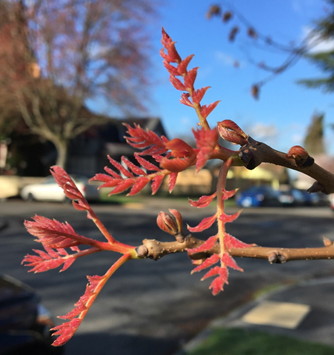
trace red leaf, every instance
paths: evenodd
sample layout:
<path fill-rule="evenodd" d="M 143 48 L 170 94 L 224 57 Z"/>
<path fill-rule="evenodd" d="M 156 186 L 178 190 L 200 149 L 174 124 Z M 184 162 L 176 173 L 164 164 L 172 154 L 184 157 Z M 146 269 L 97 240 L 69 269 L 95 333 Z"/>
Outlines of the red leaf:
<path fill-rule="evenodd" d="M 198 67 L 194 67 L 196 68 L 193 68 L 185 74 L 184 79 L 185 87 L 188 89 L 192 89 L 197 76 Z"/>
<path fill-rule="evenodd" d="M 219 276 L 215 278 L 212 282 L 209 287 L 212 291 L 212 293 L 214 296 L 218 294 L 219 292 L 223 291 L 224 285 L 228 283 L 228 272 L 227 268 L 220 268 L 219 272 Z"/>
<path fill-rule="evenodd" d="M 148 170 L 153 171 L 160 171 L 159 167 L 151 163 L 145 159 L 143 158 L 139 155 L 135 153 L 134 156 L 135 158 L 142 167 Z"/>
<path fill-rule="evenodd" d="M 238 239 L 227 233 L 226 232 L 224 239 L 224 243 L 225 247 L 229 250 L 233 248 L 244 248 L 249 247 L 252 245 L 243 242 Z"/>
<path fill-rule="evenodd" d="M 139 175 L 146 175 L 146 172 L 134 164 L 126 158 L 124 156 L 121 158 L 123 163 L 127 166 L 129 170 L 131 170 L 134 174 Z"/>
<path fill-rule="evenodd" d="M 145 177 L 139 177 L 141 178 L 137 178 L 130 191 L 127 195 L 127 196 L 131 196 L 135 195 L 141 191 L 147 184 L 150 181 L 149 178 Z"/>
<path fill-rule="evenodd" d="M 109 155 L 107 156 L 109 161 L 115 168 L 119 170 L 119 172 L 128 178 L 132 178 L 133 176 L 133 174 L 124 167 L 118 162 L 112 158 Z"/>
<path fill-rule="evenodd" d="M 203 281 L 208 278 L 211 277 L 218 275 L 219 275 L 220 271 L 220 266 L 216 266 L 212 268 L 201 278 L 201 281 Z"/>
<path fill-rule="evenodd" d="M 178 79 L 174 76 L 172 75 L 170 75 L 170 81 L 174 87 L 178 90 L 182 91 L 186 91 L 186 86 Z"/>
<path fill-rule="evenodd" d="M 226 200 L 232 197 L 237 193 L 238 189 L 231 190 L 227 190 L 223 189 L 222 192 L 223 190 L 222 199 L 225 200 Z"/>
<path fill-rule="evenodd" d="M 175 76 L 180 75 L 180 74 L 177 68 L 173 66 L 166 60 L 165 61 L 164 59 L 163 64 L 168 71 L 172 76 Z"/>
<path fill-rule="evenodd" d="M 214 193 L 210 195 L 206 195 L 202 196 L 196 201 L 189 199 L 189 204 L 194 207 L 201 208 L 207 207 L 213 200 L 216 196 L 216 193 Z"/>
<path fill-rule="evenodd" d="M 238 212 L 231 215 L 226 214 L 224 213 L 219 216 L 219 219 L 225 223 L 230 223 L 236 220 L 239 216 L 241 212 L 242 211 L 238 211 Z"/>
<path fill-rule="evenodd" d="M 191 166 L 193 162 L 193 158 L 187 158 L 189 157 L 185 158 L 174 158 L 170 159 L 166 158 L 163 158 L 160 163 L 160 167 L 175 173 L 180 172 L 185 170 L 190 166 Z"/>
<path fill-rule="evenodd" d="M 239 267 L 235 261 L 229 253 L 224 253 L 221 259 L 222 263 L 227 267 L 229 267 L 233 269 L 238 271 L 243 272 L 243 269 Z"/>
<path fill-rule="evenodd" d="M 180 101 L 181 103 L 187 106 L 193 107 L 193 103 L 189 100 L 190 94 L 188 93 L 182 93 Z"/>
<path fill-rule="evenodd" d="M 156 194 L 157 190 L 158 191 L 162 184 L 165 177 L 165 175 L 164 175 L 160 174 L 162 175 L 157 175 L 153 178 L 151 183 L 152 195 Z"/>
<path fill-rule="evenodd" d="M 202 118 L 207 118 L 207 117 L 215 108 L 219 103 L 221 101 L 217 101 L 208 105 L 203 105 L 201 108 L 201 115 L 204 117 Z"/>
<path fill-rule="evenodd" d="M 171 151 L 173 157 L 188 157 L 194 154 L 194 149 L 187 143 L 181 139 L 177 138 L 176 138 L 169 141 L 165 144 L 166 148 Z"/>
<path fill-rule="evenodd" d="M 33 221 L 25 221 L 24 224 L 28 232 L 32 235 L 38 238 L 38 241 L 44 245 L 52 248 L 65 248 L 82 244 L 93 245 L 95 241 L 93 239 L 87 238 L 83 236 L 76 233 L 71 225 L 66 222 L 62 223 L 54 219 L 50 219 L 45 217 L 36 215 L 33 219 Z"/>
<path fill-rule="evenodd" d="M 207 268 L 212 266 L 214 264 L 218 262 L 220 258 L 218 254 L 213 254 L 202 262 L 199 266 L 195 267 L 191 272 L 191 274 L 201 271 Z"/>
<path fill-rule="evenodd" d="M 177 68 L 180 75 L 184 75 L 187 71 L 187 69 L 188 65 L 194 56 L 195 55 L 190 55 L 185 58 L 185 59 L 180 62 Z"/>
<path fill-rule="evenodd" d="M 188 224 L 188 230 L 191 232 L 200 232 L 207 229 L 211 227 L 214 222 L 215 222 L 217 217 L 215 213 L 213 216 L 207 217 L 202 220 L 197 226 L 193 227 L 190 227 Z"/>
<path fill-rule="evenodd" d="M 121 193 L 125 191 L 131 187 L 134 183 L 134 179 L 127 179 L 119 182 L 115 188 L 109 193 L 109 195 Z"/>
<path fill-rule="evenodd" d="M 210 87 L 211 86 L 206 86 L 208 87 L 204 87 L 200 89 L 194 91 L 192 95 L 192 98 L 195 104 L 196 102 L 198 105 L 204 96 L 206 92 Z"/>
<path fill-rule="evenodd" d="M 57 326 L 51 329 L 51 330 L 56 331 L 51 335 L 59 335 L 57 339 L 51 344 L 54 346 L 61 346 L 63 345 L 70 340 L 79 327 L 83 319 L 75 318 L 67 322 Z"/>
<path fill-rule="evenodd" d="M 209 237 L 203 244 L 202 244 L 198 247 L 190 249 L 187 250 L 188 254 L 194 254 L 204 252 L 206 252 L 212 249 L 215 245 L 217 241 L 217 235 Z"/>
<path fill-rule="evenodd" d="M 178 173 L 176 172 L 174 172 L 170 174 L 168 178 L 168 189 L 170 193 L 171 193 L 174 188 L 176 184 Z"/>

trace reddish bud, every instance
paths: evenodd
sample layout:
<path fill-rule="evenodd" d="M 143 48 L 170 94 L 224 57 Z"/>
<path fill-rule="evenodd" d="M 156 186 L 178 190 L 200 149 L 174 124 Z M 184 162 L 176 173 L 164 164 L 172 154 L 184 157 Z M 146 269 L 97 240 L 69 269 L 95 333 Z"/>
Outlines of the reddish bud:
<path fill-rule="evenodd" d="M 221 12 L 221 7 L 218 5 L 211 5 L 206 15 L 207 18 L 210 19 L 215 16 L 220 16 Z"/>
<path fill-rule="evenodd" d="M 162 211 L 158 214 L 157 219 L 157 224 L 159 228 L 165 232 L 170 234 L 174 236 L 182 233 L 182 217 L 179 211 L 178 211 L 174 209 L 169 209 L 169 214 Z"/>
<path fill-rule="evenodd" d="M 239 31 L 239 27 L 236 26 L 232 28 L 229 34 L 229 41 L 233 42 L 234 41 L 236 36 Z"/>
<path fill-rule="evenodd" d="M 223 22 L 228 23 L 226 22 L 230 21 L 233 16 L 232 12 L 228 11 L 227 11 L 223 14 L 222 18 Z"/>
<path fill-rule="evenodd" d="M 297 145 L 290 148 L 290 149 L 287 154 L 288 159 L 289 158 L 293 158 L 295 161 L 297 166 L 303 168 L 311 166 L 314 162 L 314 160 L 303 147 Z"/>
<path fill-rule="evenodd" d="M 259 100 L 259 96 L 260 90 L 259 86 L 255 84 L 256 85 L 252 85 L 251 90 L 251 94 L 253 97 L 253 98 L 257 100 L 258 98 Z"/>
<path fill-rule="evenodd" d="M 247 144 L 247 141 L 248 137 L 242 129 L 234 122 L 230 120 L 226 120 L 219 122 L 217 126 L 219 135 L 224 139 L 232 143 L 236 144 L 243 145 Z"/>

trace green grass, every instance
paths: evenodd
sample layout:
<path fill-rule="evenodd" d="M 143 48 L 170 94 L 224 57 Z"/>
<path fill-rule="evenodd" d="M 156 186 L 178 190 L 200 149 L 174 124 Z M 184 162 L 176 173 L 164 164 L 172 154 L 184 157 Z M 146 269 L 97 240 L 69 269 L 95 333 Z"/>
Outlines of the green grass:
<path fill-rule="evenodd" d="M 268 333 L 247 329 L 221 328 L 216 330 L 200 345 L 192 351 L 186 353 L 190 355 L 302 355 L 334 355 L 334 348 L 329 346 L 299 340 L 285 336 L 269 334 Z"/>

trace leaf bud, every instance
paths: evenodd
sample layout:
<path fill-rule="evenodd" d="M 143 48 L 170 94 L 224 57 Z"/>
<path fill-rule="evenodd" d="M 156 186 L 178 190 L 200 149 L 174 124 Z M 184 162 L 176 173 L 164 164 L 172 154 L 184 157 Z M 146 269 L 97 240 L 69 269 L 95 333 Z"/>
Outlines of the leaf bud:
<path fill-rule="evenodd" d="M 179 211 L 178 211 L 174 209 L 169 209 L 170 213 L 166 213 L 162 211 L 158 214 L 157 219 L 157 224 L 159 228 L 165 232 L 175 236 L 182 233 L 182 217 Z"/>
<path fill-rule="evenodd" d="M 226 120 L 219 122 L 217 126 L 219 135 L 224 139 L 232 143 L 242 145 L 248 144 L 247 143 L 248 136 L 234 121 L 230 120 Z"/>

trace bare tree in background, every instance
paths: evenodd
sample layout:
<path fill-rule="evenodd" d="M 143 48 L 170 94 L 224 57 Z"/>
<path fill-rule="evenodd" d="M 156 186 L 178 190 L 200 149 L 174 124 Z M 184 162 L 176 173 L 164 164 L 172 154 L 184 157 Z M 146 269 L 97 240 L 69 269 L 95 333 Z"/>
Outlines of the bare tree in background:
<path fill-rule="evenodd" d="M 32 133 L 36 134 L 53 143 L 58 153 L 57 165 L 66 166 L 67 148 L 70 140 L 102 119 L 87 109 L 87 101 L 94 98 L 105 99 L 110 105 L 125 110 L 143 109 L 143 96 L 148 83 L 147 79 L 149 39 L 145 25 L 154 13 L 152 2 L 145 0 L 98 0 L 94 1 L 84 0 L 28 0 L 1 1 L 0 10 L 0 35 L 1 39 L 0 60 L 1 106 L 19 112 Z M 7 125 L 14 115 L 6 114 L 0 120 Z"/>

